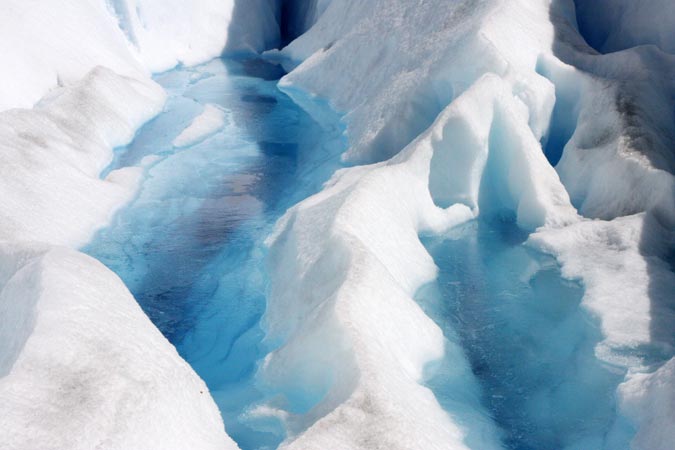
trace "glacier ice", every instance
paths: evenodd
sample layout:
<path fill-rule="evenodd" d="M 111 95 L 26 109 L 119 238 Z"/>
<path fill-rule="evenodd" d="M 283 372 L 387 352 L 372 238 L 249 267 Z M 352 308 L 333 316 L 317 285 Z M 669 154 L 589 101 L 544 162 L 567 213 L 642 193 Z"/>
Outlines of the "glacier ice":
<path fill-rule="evenodd" d="M 503 434 L 480 398 L 481 380 L 470 372 L 471 355 L 415 301 L 417 291 L 440 273 L 419 235 L 452 235 L 460 225 L 507 218 L 531 235 L 523 247 L 555 256 L 564 277 L 578 281 L 584 290 L 579 308 L 597 322 L 598 340 L 581 342 L 584 349 L 593 346 L 593 363 L 611 367 L 618 376 L 608 386 L 617 399 L 615 434 L 631 430 L 631 447 L 650 450 L 672 448 L 674 323 L 672 245 L 675 226 L 675 128 L 672 5 L 667 1 L 504 0 L 478 1 L 339 0 L 284 3 L 294 22 L 277 26 L 281 2 L 124 0 L 50 3 L 12 1 L 0 22 L 4 39 L 0 42 L 9 70 L 0 89 L 0 133 L 3 137 L 0 239 L 15 242 L 2 251 L 2 319 L 1 336 L 9 336 L 0 356 L 2 398 L 30 384 L 28 367 L 55 371 L 65 360 L 42 355 L 40 339 L 66 338 L 87 328 L 66 312 L 95 306 L 92 297 L 118 305 L 93 312 L 92 321 L 107 344 L 138 359 L 162 360 L 182 380 L 180 416 L 161 416 L 170 425 L 162 436 L 143 400 L 134 403 L 140 421 L 158 439 L 184 440 L 192 429 L 203 447 L 230 445 L 210 398 L 193 394 L 202 384 L 143 317 L 117 279 L 78 253 L 49 245 L 79 246 L 131 196 L 141 168 L 99 174 L 112 158 L 111 148 L 129 141 L 138 126 L 158 112 L 165 97 L 147 78 L 150 72 L 205 61 L 225 51 L 255 53 L 299 34 L 286 48 L 266 53 L 290 70 L 279 86 L 300 102 L 307 93 L 327 100 L 344 114 L 350 146 L 342 159 L 350 166 L 335 173 L 322 191 L 289 209 L 268 241 L 271 284 L 264 324 L 272 351 L 262 362 L 256 381 L 276 396 L 250 413 L 282 419 L 289 433 L 281 448 L 502 448 Z M 38 427 L 29 419 L 51 398 L 48 385 L 31 404 L 18 403 L 16 415 L 0 415 L 12 432 L 7 439 L 20 448 L 63 436 L 53 430 L 58 410 Z M 430 387 L 427 370 L 451 353 L 462 376 L 455 387 L 470 392 L 448 407 Z M 85 358 L 82 372 L 65 371 L 62 380 L 88 381 L 87 374 L 111 382 L 138 373 L 140 361 L 106 376 L 99 371 L 107 361 Z M 141 433 L 113 428 L 89 433 L 106 446 L 148 445 Z M 151 354 L 128 341 L 113 341 L 123 323 L 105 319 L 116 310 L 126 313 L 139 342 L 154 342 Z M 165 371 L 146 379 L 157 399 L 177 406 L 162 387 Z M 216 119 L 200 131 L 198 119 L 188 134 L 203 137 L 215 129 Z M 200 114 L 196 105 L 185 102 L 184 126 Z M 126 404 L 115 403 L 97 416 L 102 424 Z M 79 402 L 73 421 L 90 412 L 91 403 Z M 84 439 L 55 444 L 87 448 L 92 443 Z M 86 357 L 87 338 L 72 350 Z M 606 443 L 590 440 L 583 448 L 602 448 Z M 90 270 L 92 283 L 74 276 Z"/>
<path fill-rule="evenodd" d="M 171 41 L 166 36 L 180 36 L 175 27 L 186 23 L 177 15 L 186 4 L 150 9 L 161 28 L 154 40 L 163 41 L 163 53 L 141 62 L 138 50 L 118 26 L 114 13 L 104 1 L 53 3 L 13 1 L 3 5 L 1 46 L 7 63 L 0 92 L 1 181 L 0 186 L 0 238 L 3 246 L 0 318 L 1 426 L 1 448 L 150 448 L 157 444 L 164 448 L 237 448 L 224 431 L 219 413 L 204 384 L 144 315 L 121 282 L 103 266 L 63 246 L 74 248 L 88 241 L 95 230 L 108 222 L 117 208 L 133 197 L 141 170 L 133 167 L 108 173 L 105 169 L 113 157 L 113 148 L 128 143 L 138 127 L 161 111 L 166 93 L 148 77 L 150 70 L 214 57 L 221 53 L 233 4 L 211 2 L 209 8 L 197 8 L 190 27 L 215 30 L 197 42 Z M 213 8 L 229 13 L 219 16 Z"/>
<path fill-rule="evenodd" d="M 16 107 L 31 107 L 52 88 L 78 81 L 96 66 L 101 65 L 123 75 L 145 78 L 152 72 L 164 71 L 179 64 L 194 65 L 219 56 L 224 50 L 233 53 L 262 51 L 276 43 L 279 38 L 275 2 L 268 0 L 200 0 L 187 2 L 180 0 L 96 0 L 92 1 L 66 0 L 57 3 L 36 1 L 8 0 L 4 5 L 8 12 L 0 17 L 3 40 L 0 46 L 8 67 L 0 87 L 0 110 Z"/>
<path fill-rule="evenodd" d="M 154 77 L 170 96 L 161 114 L 141 128 L 127 148 L 117 150 L 111 169 L 141 165 L 145 174 L 135 198 L 82 250 L 106 264 L 120 276 L 151 320 L 206 382 L 210 392 L 219 407 L 229 435 L 244 449 L 276 446 L 285 437 L 282 422 L 253 412 L 267 392 L 255 383 L 255 368 L 269 350 L 259 323 L 265 308 L 266 273 L 264 240 L 275 222 L 292 203 L 317 191 L 339 163 L 339 156 L 344 144 L 338 118 L 319 102 L 313 101 L 312 118 L 275 86 L 281 71 L 276 66 L 259 61 L 225 59 L 190 68 L 179 68 Z M 221 129 L 205 138 L 176 148 L 175 141 L 203 117 L 203 110 L 213 110 L 219 119 L 226 114 L 228 118 Z"/>

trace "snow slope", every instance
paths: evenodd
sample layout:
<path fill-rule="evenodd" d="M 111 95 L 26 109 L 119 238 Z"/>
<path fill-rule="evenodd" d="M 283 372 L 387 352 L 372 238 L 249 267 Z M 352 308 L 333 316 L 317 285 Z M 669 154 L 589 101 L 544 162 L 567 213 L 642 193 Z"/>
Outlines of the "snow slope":
<path fill-rule="evenodd" d="M 1 244 L 0 249 L 0 277 L 3 287 L 0 293 L 0 337 L 4 345 L 0 357 L 0 426 L 3 430 L 0 445 L 3 449 L 161 449 L 210 449 L 237 448 L 224 432 L 219 413 L 204 384 L 147 318 L 119 278 L 97 261 L 73 250 L 37 244 Z"/>
<path fill-rule="evenodd" d="M 85 243 L 96 229 L 107 223 L 114 211 L 132 196 L 139 169 L 132 168 L 113 172 L 103 181 L 98 175 L 112 158 L 112 148 L 129 142 L 140 125 L 160 111 L 166 95 L 156 83 L 120 76 L 100 66 L 75 84 L 54 91 L 31 110 L 12 109 L 0 113 L 1 178 L 0 189 L 0 349 L 0 447 L 9 449 L 114 448 L 237 448 L 224 431 L 218 411 L 205 386 L 146 317 L 120 280 L 105 267 L 77 252 L 61 246 L 76 247 Z"/>
<path fill-rule="evenodd" d="M 16 107 L 31 107 L 49 90 L 57 86 L 77 81 L 96 66 L 102 65 L 120 74 L 141 77 L 170 68 L 178 64 L 193 65 L 216 57 L 225 52 L 258 52 L 275 44 L 279 33 L 276 21 L 276 3 L 272 0 L 201 0 L 186 2 L 182 0 L 108 0 L 47 2 L 38 0 L 8 0 L 3 3 L 3 13 L 0 17 L 1 40 L 0 51 L 4 58 L 5 69 L 0 86 L 0 110 Z"/>
<path fill-rule="evenodd" d="M 122 77 L 105 68 L 96 68 L 83 79 L 70 87 L 55 91 L 32 110 L 16 109 L 0 112 L 0 154 L 2 181 L 0 185 L 0 236 L 5 240 L 37 241 L 58 245 L 76 246 L 85 243 L 95 229 L 106 224 L 115 208 L 127 200 L 134 190 L 134 169 L 113 173 L 105 180 L 99 179 L 99 174 L 112 158 L 111 149 L 127 142 L 132 138 L 137 127 L 160 111 L 164 100 L 164 93 L 160 87 L 152 82 Z"/>
<path fill-rule="evenodd" d="M 322 192 L 289 211 L 270 242 L 273 283 L 266 317 L 270 340 L 283 344 L 269 356 L 259 377 L 290 400 L 288 405 L 272 405 L 276 415 L 286 417 L 292 433 L 283 448 L 439 448 L 463 448 L 473 430 L 460 427 L 462 413 L 480 415 L 480 407 L 466 404 L 454 418 L 444 413 L 420 382 L 422 365 L 439 356 L 443 344 L 439 329 L 421 314 L 411 297 L 418 286 L 435 275 L 433 263 L 419 242 L 418 233 L 438 231 L 478 214 L 489 215 L 510 209 L 523 229 L 536 231 L 528 245 L 557 256 L 566 277 L 580 279 L 586 288 L 582 306 L 599 318 L 605 339 L 596 347 L 596 356 L 629 372 L 620 390 L 622 413 L 639 429 L 632 445 L 646 449 L 668 449 L 668 434 L 658 429 L 660 413 L 672 416 L 672 408 L 657 393 L 672 381 L 673 333 L 675 276 L 664 260 L 672 248 L 675 211 L 673 176 L 673 58 L 657 48 L 632 48 L 613 55 L 598 55 L 579 35 L 573 1 L 431 1 L 425 2 L 332 0 L 313 26 L 281 52 L 292 71 L 280 82 L 290 95 L 298 88 L 330 99 L 336 108 L 345 112 L 351 146 L 344 159 L 352 164 L 377 163 L 341 170 Z M 310 402 L 298 396 L 299 385 L 310 386 Z M 487 433 L 479 448 L 495 446 L 494 434 Z"/>
<path fill-rule="evenodd" d="M 166 93 L 149 78 L 150 72 L 210 59 L 226 51 L 259 51 L 278 39 L 274 2 L 261 0 L 242 11 L 241 3 L 201 0 L 197 2 L 137 0 L 40 2 L 42 1 L 4 1 L 0 24 L 0 48 L 5 59 L 0 88 L 0 338 L 0 447 L 9 449 L 114 448 L 237 448 L 225 433 L 220 415 L 204 384 L 146 317 L 118 278 L 103 266 L 71 249 L 82 245 L 133 195 L 141 167 L 114 171 L 101 180 L 100 175 L 112 158 L 112 148 L 129 143 L 138 128 L 162 109 Z M 247 34 L 233 31 L 234 26 L 247 29 Z"/>

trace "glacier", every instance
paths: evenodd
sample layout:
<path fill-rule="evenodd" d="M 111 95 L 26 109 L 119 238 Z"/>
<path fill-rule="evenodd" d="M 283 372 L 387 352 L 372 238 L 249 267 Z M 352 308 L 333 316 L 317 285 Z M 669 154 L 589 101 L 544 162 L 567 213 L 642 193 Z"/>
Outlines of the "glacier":
<path fill-rule="evenodd" d="M 0 90 L 0 255 L 0 427 L 0 448 L 141 448 L 436 449 L 489 448 L 670 449 L 675 443 L 672 421 L 675 415 L 675 275 L 672 268 L 675 221 L 675 71 L 673 5 L 667 0 L 492 0 L 488 1 L 332 0 L 177 1 L 133 0 L 46 3 L 8 0 L 1 21 L 6 68 Z M 341 113 L 347 145 L 304 151 L 297 178 L 259 172 L 291 187 L 283 201 L 270 208 L 255 195 L 242 205 L 215 198 L 206 209 L 246 218 L 268 213 L 254 226 L 252 255 L 244 265 L 222 235 L 223 252 L 203 267 L 224 285 L 221 298 L 235 303 L 207 305 L 194 329 L 174 334 L 149 309 L 128 271 L 95 249 L 97 239 L 138 218 L 137 237 L 155 238 L 157 220 L 174 221 L 203 206 L 203 198 L 182 198 L 166 210 L 143 216 L 161 196 L 224 174 L 248 187 L 246 166 L 212 158 L 210 151 L 260 125 L 255 115 L 222 97 L 232 89 L 251 88 L 249 81 L 270 91 L 238 101 L 273 110 L 281 101 L 306 127 L 341 132 L 324 104 Z M 203 344 L 220 328 L 214 349 L 238 342 L 234 323 L 249 316 L 236 309 L 237 297 L 254 310 L 255 340 L 223 366 L 218 351 L 204 353 Z M 253 57 L 284 66 L 282 79 L 251 67 L 245 76 L 232 69 Z M 231 149 L 278 156 L 291 149 L 264 140 Z M 246 362 L 247 375 L 223 389 L 235 364 Z M 134 249 L 131 267 L 153 267 L 141 250 Z M 229 66 L 218 60 L 192 68 L 224 54 L 240 58 Z M 112 267 L 124 283 L 108 269 L 77 249 L 84 249 Z M 239 298 L 235 287 L 244 281 L 251 290 Z M 127 247 L 105 249 L 112 255 L 126 255 Z M 175 94 L 192 85 L 194 99 Z"/>

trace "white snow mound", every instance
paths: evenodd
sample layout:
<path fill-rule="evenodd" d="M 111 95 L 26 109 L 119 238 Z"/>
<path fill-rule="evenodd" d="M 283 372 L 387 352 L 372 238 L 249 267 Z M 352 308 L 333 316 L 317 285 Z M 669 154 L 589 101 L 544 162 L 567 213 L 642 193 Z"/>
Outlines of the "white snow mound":
<path fill-rule="evenodd" d="M 205 385 L 147 318 L 120 279 L 97 261 L 70 249 L 40 245 L 2 244 L 0 248 L 0 342 L 0 406 L 1 448 L 11 450 L 42 449 L 120 449 L 233 449 L 238 448 L 226 435 L 217 409 Z"/>

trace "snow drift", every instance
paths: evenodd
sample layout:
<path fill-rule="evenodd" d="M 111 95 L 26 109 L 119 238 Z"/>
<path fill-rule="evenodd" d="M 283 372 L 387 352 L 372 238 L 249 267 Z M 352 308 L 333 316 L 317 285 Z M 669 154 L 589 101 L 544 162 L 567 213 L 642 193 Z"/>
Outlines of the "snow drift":
<path fill-rule="evenodd" d="M 95 260 L 69 249 L 38 244 L 2 244 L 0 248 L 0 278 L 3 287 L 0 296 L 0 337 L 4 345 L 0 357 L 0 425 L 3 431 L 2 447 L 8 449 L 140 449 L 145 448 L 182 449 L 189 448 L 210 449 L 237 448 L 224 432 L 218 411 L 204 384 L 149 321 L 119 278 Z"/>

